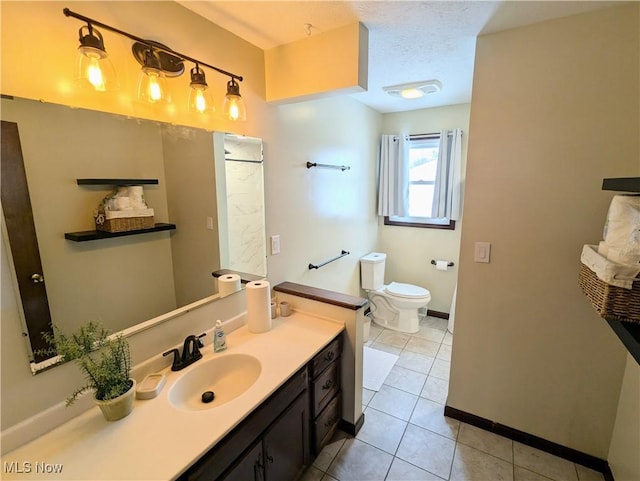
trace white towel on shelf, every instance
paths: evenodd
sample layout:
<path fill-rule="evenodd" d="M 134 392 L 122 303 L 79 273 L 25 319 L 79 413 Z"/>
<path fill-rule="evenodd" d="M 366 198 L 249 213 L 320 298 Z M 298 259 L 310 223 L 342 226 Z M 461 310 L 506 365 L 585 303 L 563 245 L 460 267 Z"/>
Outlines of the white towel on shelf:
<path fill-rule="evenodd" d="M 628 289 L 632 289 L 634 280 L 640 273 L 640 266 L 636 265 L 624 265 L 613 262 L 602 255 L 598 251 L 598 246 L 590 245 L 584 245 L 581 256 L 581 262 L 595 272 L 598 278 L 608 284 L 611 285 Z"/>

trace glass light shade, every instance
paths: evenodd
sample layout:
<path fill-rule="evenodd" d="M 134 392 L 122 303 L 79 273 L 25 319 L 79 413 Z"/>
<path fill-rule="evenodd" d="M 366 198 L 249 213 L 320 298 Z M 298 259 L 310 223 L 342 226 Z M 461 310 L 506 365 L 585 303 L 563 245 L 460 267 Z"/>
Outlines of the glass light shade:
<path fill-rule="evenodd" d="M 77 78 L 81 87 L 88 87 L 101 92 L 116 89 L 116 77 L 114 68 L 105 51 L 94 47 L 81 45 L 78 49 L 78 61 Z"/>
<path fill-rule="evenodd" d="M 241 96 L 239 90 L 239 86 L 234 77 L 227 84 L 227 92 L 223 104 L 223 114 L 225 118 L 234 121 L 242 121 L 246 120 L 246 109 L 244 101 Z"/>
<path fill-rule="evenodd" d="M 160 103 L 169 101 L 166 79 L 164 73 L 158 69 L 150 67 L 142 67 L 138 84 L 138 98 L 139 100 L 151 103 Z"/>
<path fill-rule="evenodd" d="M 202 113 L 211 112 L 215 110 L 213 103 L 213 100 L 207 88 L 202 86 L 193 86 L 192 84 L 189 94 L 189 110 L 198 113 Z"/>
<path fill-rule="evenodd" d="M 225 97 L 223 107 L 224 116 L 228 119 L 234 121 L 242 121 L 246 120 L 246 110 L 244 101 L 241 96 L 237 95 L 233 95 L 227 94 Z"/>

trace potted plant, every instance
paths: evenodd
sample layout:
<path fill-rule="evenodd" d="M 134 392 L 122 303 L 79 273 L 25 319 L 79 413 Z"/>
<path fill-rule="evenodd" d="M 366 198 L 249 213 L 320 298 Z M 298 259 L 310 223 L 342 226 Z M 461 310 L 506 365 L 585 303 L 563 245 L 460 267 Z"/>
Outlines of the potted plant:
<path fill-rule="evenodd" d="M 51 347 L 46 351 L 60 356 L 62 361 L 74 361 L 85 375 L 87 383 L 74 391 L 66 400 L 66 406 L 72 405 L 82 393 L 88 390 L 93 390 L 95 403 L 100 407 L 105 418 L 109 421 L 115 421 L 128 415 L 132 411 L 135 392 L 135 380 L 130 377 L 131 360 L 128 341 L 122 335 L 110 336 L 109 331 L 103 328 L 100 323 L 91 321 L 72 335 L 67 335 L 57 326 L 53 324 L 53 334 L 42 333 L 46 341 Z"/>

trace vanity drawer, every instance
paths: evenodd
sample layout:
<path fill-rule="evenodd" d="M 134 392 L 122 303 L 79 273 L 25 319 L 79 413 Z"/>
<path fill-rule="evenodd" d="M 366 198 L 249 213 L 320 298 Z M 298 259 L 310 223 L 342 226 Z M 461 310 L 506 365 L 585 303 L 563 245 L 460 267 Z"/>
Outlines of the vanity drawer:
<path fill-rule="evenodd" d="M 311 375 L 312 379 L 318 376 L 332 362 L 339 358 L 342 350 L 342 336 L 340 335 L 335 339 L 317 355 L 313 358 L 311 369 Z"/>
<path fill-rule="evenodd" d="M 317 456 L 324 446 L 331 438 L 336 429 L 341 418 L 341 396 L 339 394 L 334 397 L 316 419 L 314 425 L 314 430 L 313 449 Z"/>
<path fill-rule="evenodd" d="M 340 374 L 339 363 L 333 362 L 316 379 L 312 381 L 313 405 L 313 410 L 312 414 L 314 417 L 318 415 L 327 404 L 334 396 L 340 387 Z"/>

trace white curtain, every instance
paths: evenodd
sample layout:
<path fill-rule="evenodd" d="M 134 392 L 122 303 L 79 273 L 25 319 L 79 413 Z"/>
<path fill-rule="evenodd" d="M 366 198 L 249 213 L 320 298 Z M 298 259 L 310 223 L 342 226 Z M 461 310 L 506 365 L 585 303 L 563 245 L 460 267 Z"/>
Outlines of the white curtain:
<path fill-rule="evenodd" d="M 409 171 L 408 158 L 408 137 L 397 135 L 382 135 L 380 150 L 378 188 L 378 216 L 408 216 L 408 189 Z"/>
<path fill-rule="evenodd" d="M 452 220 L 459 220 L 461 212 L 461 167 L 462 129 L 456 129 L 452 131 L 446 130 L 441 131 L 440 136 L 440 140 L 439 153 L 436 174 L 433 206 L 432 211 L 432 217 L 437 218 L 448 218 Z"/>

